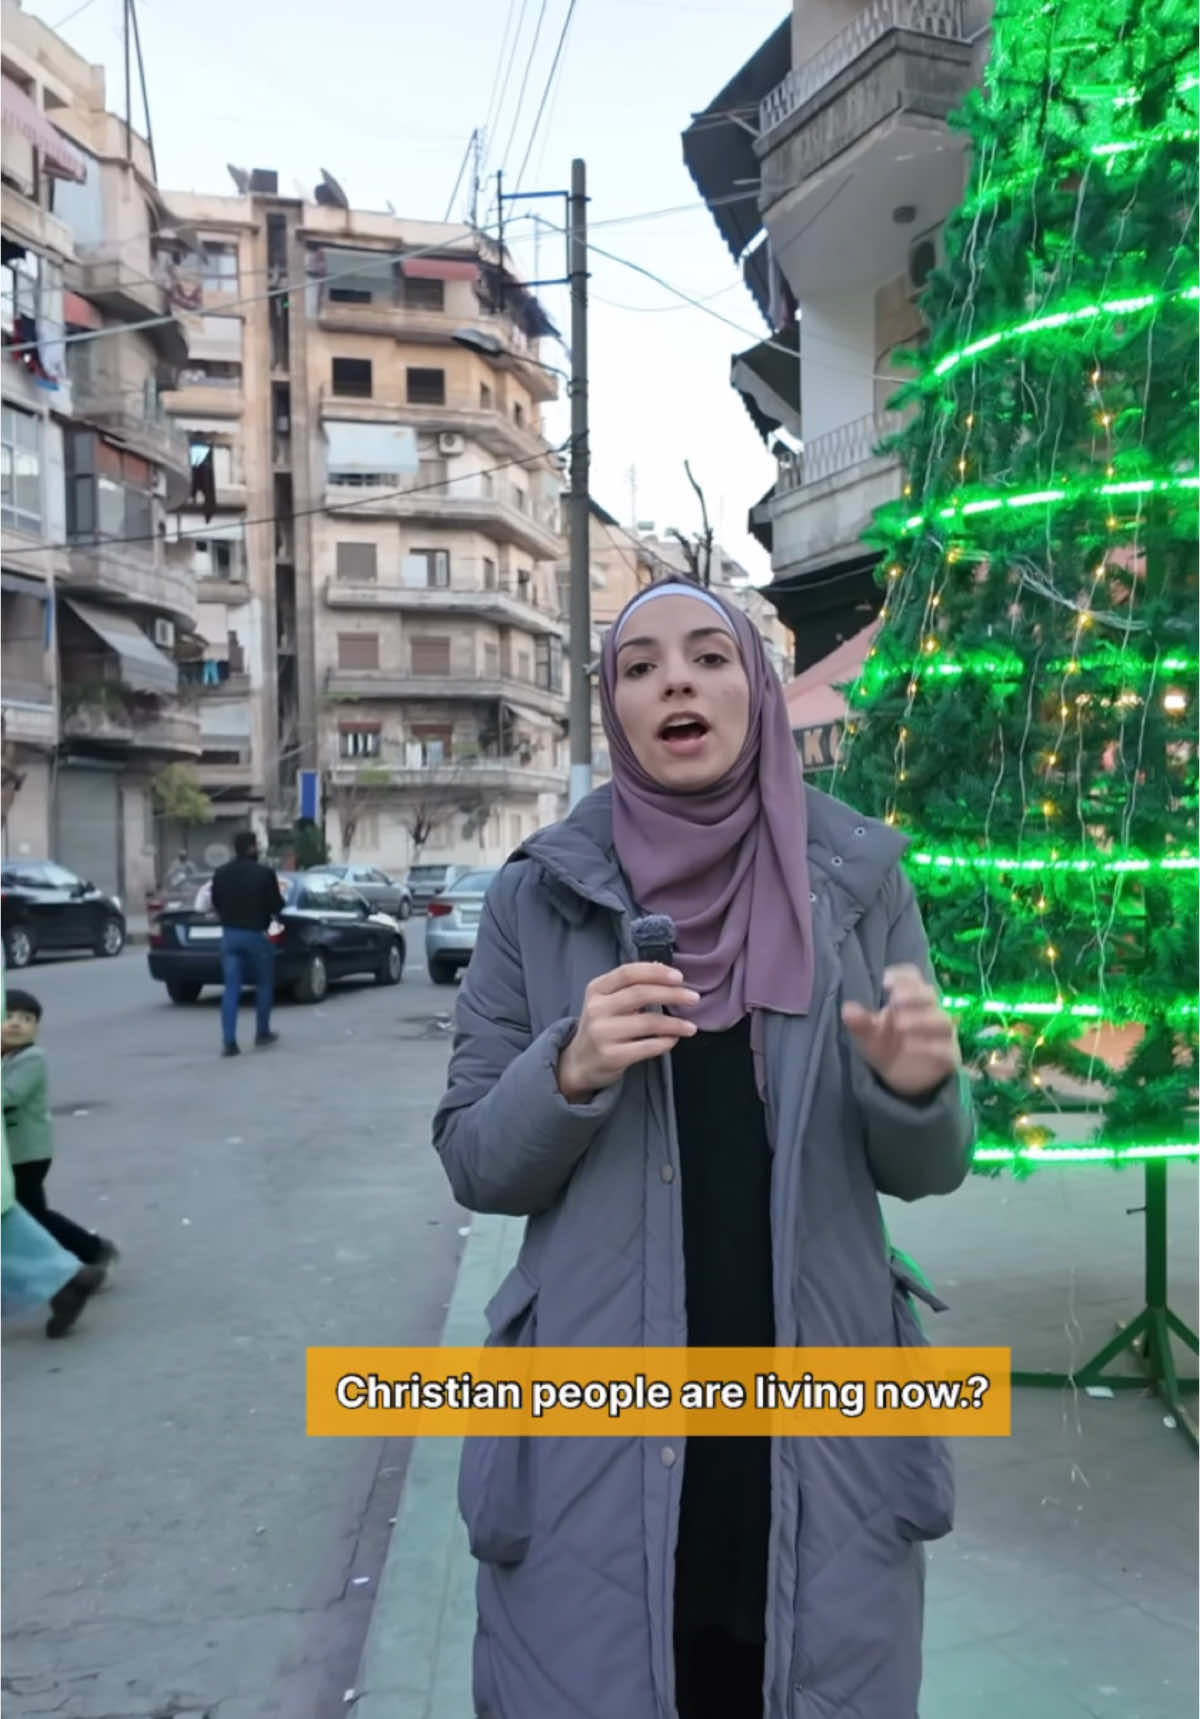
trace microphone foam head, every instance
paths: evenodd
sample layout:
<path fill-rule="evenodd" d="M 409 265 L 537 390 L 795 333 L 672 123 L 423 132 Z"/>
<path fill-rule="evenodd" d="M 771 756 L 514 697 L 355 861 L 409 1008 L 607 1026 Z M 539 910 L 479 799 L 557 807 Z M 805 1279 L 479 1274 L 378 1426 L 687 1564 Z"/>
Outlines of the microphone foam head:
<path fill-rule="evenodd" d="M 673 954 L 676 937 L 676 926 L 669 915 L 653 914 L 641 917 L 634 921 L 631 928 L 634 943 L 642 959 L 669 962 Z"/>

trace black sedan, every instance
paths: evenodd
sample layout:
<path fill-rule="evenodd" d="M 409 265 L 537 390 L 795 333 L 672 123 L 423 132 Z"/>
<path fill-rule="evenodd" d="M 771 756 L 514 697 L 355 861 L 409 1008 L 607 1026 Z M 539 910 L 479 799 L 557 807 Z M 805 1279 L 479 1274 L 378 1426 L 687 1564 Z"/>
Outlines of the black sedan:
<path fill-rule="evenodd" d="M 380 985 L 397 985 L 403 977 L 406 950 L 403 932 L 397 920 L 375 911 L 358 892 L 331 884 L 327 877 L 301 873 L 279 873 L 285 908 L 268 933 L 276 949 L 276 989 L 290 993 L 303 1002 L 318 1003 L 326 996 L 331 980 L 372 974 Z M 163 983 L 171 1000 L 181 1005 L 196 1002 L 205 986 L 222 986 L 221 927 L 212 911 L 182 908 L 163 911 L 152 924 L 148 960 L 151 978 Z"/>
<path fill-rule="evenodd" d="M 25 968 L 39 953 L 72 950 L 89 950 L 98 956 L 119 956 L 126 942 L 126 922 L 120 899 L 106 894 L 65 867 L 46 860 L 5 860 L 0 877 L 0 908 L 5 961 L 10 968 Z"/>

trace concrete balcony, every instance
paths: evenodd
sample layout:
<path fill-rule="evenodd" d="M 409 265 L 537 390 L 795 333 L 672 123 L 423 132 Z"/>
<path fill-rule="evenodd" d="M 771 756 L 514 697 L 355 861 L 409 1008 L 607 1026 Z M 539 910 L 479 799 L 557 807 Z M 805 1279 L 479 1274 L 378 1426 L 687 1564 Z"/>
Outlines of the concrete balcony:
<path fill-rule="evenodd" d="M 325 508 L 342 514 L 400 519 L 444 527 L 475 530 L 497 543 L 512 543 L 537 560 L 549 561 L 559 559 L 564 545 L 556 532 L 533 516 L 504 501 L 500 496 L 456 495 L 457 486 L 452 483 L 405 492 L 404 487 L 419 481 L 407 476 L 391 485 L 367 486 L 334 481 L 325 483 Z"/>
<path fill-rule="evenodd" d="M 187 341 L 181 321 L 172 312 L 166 288 L 140 265 L 134 263 L 118 251 L 101 247 L 64 264 L 63 277 L 64 286 L 96 304 L 114 318 L 135 322 L 167 316 L 172 320 L 146 328 L 146 335 L 170 363 L 183 364 L 187 355 Z"/>
<path fill-rule="evenodd" d="M 4 740 L 48 750 L 54 747 L 58 739 L 58 715 L 54 692 L 39 682 L 22 679 L 19 673 L 4 667 L 0 670 L 0 703 L 3 713 Z"/>
<path fill-rule="evenodd" d="M 197 766 L 197 777 L 203 789 L 210 794 L 227 796 L 232 790 L 248 794 L 254 789 L 254 766 L 249 759 L 234 763 L 209 763 L 202 758 Z"/>
<path fill-rule="evenodd" d="M 329 579 L 324 588 L 326 606 L 332 609 L 391 610 L 422 614 L 468 615 L 519 628 L 531 634 L 567 637 L 568 623 L 508 592 L 500 590 L 409 587 L 396 584 L 358 584 Z"/>
<path fill-rule="evenodd" d="M 877 507 L 899 498 L 901 469 L 895 457 L 876 454 L 877 444 L 900 429 L 904 420 L 899 413 L 881 412 L 841 426 L 805 444 L 803 452 L 781 468 L 774 491 L 766 505 L 773 531 L 773 565 L 777 572 L 801 572 L 856 548 L 862 553 L 861 539 Z"/>
<path fill-rule="evenodd" d="M 136 604 L 159 611 L 189 629 L 196 612 L 195 580 L 190 570 L 153 558 L 146 545 L 99 542 L 70 547 L 67 569 L 59 575 L 58 583 L 64 590 L 81 595 L 95 595 L 119 604 Z"/>
<path fill-rule="evenodd" d="M 33 199 L 6 182 L 3 187 L 3 221 L 5 233 L 27 244 L 39 254 L 54 256 L 66 262 L 75 256 L 75 239 L 71 228 L 58 218 L 40 207 Z"/>
<path fill-rule="evenodd" d="M 152 714 L 143 714 L 133 707 L 123 708 L 116 700 L 110 705 L 82 704 L 63 714 L 61 729 L 64 739 L 85 741 L 122 748 L 180 757 L 197 758 L 201 750 L 199 715 L 178 706 L 168 706 Z"/>
<path fill-rule="evenodd" d="M 519 459 L 531 471 L 554 459 L 553 450 L 537 430 L 517 423 L 501 407 L 479 407 L 470 396 L 453 392 L 443 405 L 424 406 L 378 397 L 365 399 L 335 395 L 323 388 L 319 405 L 322 421 L 367 421 L 410 426 L 420 432 L 461 435 L 501 459 Z"/>
<path fill-rule="evenodd" d="M 872 0 L 845 29 L 808 61 L 793 68 L 762 103 L 755 152 L 761 164 L 760 208 L 792 289 L 798 297 L 841 292 L 903 273 L 910 240 L 940 223 L 961 198 L 964 137 L 945 124 L 975 82 L 976 67 L 968 35 L 965 0 Z M 895 224 L 891 212 L 902 205 L 912 206 L 911 224 Z"/>
<path fill-rule="evenodd" d="M 461 314 L 412 308 L 377 297 L 371 304 L 330 303 L 324 295 L 316 317 L 320 327 L 329 332 L 387 336 L 402 343 L 450 346 L 454 333 L 466 326 L 492 334 L 503 348 L 503 356 L 495 362 L 500 369 L 516 374 L 535 400 L 545 402 L 558 399 L 558 379 L 554 372 L 540 362 L 535 353 L 520 350 L 520 338 L 509 323 L 497 317 L 479 314 L 464 320 Z"/>
<path fill-rule="evenodd" d="M 175 427 L 165 413 L 155 417 L 131 410 L 128 404 L 129 394 L 113 393 L 91 388 L 84 382 L 76 379 L 72 385 L 72 403 L 74 415 L 110 432 L 125 445 L 185 483 L 190 477 L 189 447 L 186 435 Z"/>
<path fill-rule="evenodd" d="M 244 407 L 243 391 L 239 385 L 224 385 L 212 380 L 201 383 L 184 383 L 164 393 L 162 399 L 164 409 L 172 415 L 185 418 L 196 417 L 210 417 L 226 419 L 241 419 Z"/>
<path fill-rule="evenodd" d="M 457 790 L 504 794 L 566 794 L 568 782 L 567 770 L 551 770 L 504 759 L 470 759 L 443 764 L 412 767 L 390 763 L 386 760 L 368 760 L 372 770 L 372 786 L 419 793 L 433 791 Z M 334 786 L 350 786 L 358 779 L 360 765 L 350 761 L 341 761 L 329 772 Z"/>
<path fill-rule="evenodd" d="M 327 671 L 325 691 L 332 701 L 343 701 L 405 699 L 433 702 L 452 701 L 485 703 L 502 701 L 521 706 L 553 718 L 566 718 L 567 693 L 553 692 L 525 681 L 507 677 L 484 677 L 466 674 L 416 675 L 400 670 L 334 670 Z"/>

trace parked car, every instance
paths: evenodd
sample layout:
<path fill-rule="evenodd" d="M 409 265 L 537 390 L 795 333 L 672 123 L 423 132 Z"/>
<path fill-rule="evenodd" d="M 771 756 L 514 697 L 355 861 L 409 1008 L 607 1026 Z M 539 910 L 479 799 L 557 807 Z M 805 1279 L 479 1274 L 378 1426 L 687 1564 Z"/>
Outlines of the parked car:
<path fill-rule="evenodd" d="M 475 947 L 477 932 L 486 891 L 496 873 L 496 869 L 461 872 L 449 887 L 429 901 L 426 927 L 426 961 L 430 979 L 436 984 L 452 984 L 460 969 L 468 964 Z"/>
<path fill-rule="evenodd" d="M 405 936 L 397 919 L 375 911 L 362 895 L 323 876 L 306 873 L 282 872 L 277 874 L 286 906 L 268 934 L 276 948 L 276 989 L 308 1004 L 322 1001 L 332 981 L 371 973 L 380 985 L 397 985 L 403 977 L 406 952 Z M 165 910 L 152 928 L 148 961 L 150 977 L 164 984 L 172 1003 L 195 1003 L 205 987 L 223 985 L 220 948 L 221 926 L 214 912 L 193 907 Z"/>
<path fill-rule="evenodd" d="M 345 885 L 361 894 L 374 908 L 401 920 L 407 919 L 413 911 L 413 899 L 407 884 L 394 879 L 381 869 L 365 865 L 347 864 L 339 865 L 330 864 L 312 868 L 308 875 L 313 878 L 323 877 Z"/>
<path fill-rule="evenodd" d="M 126 921 L 120 898 L 106 894 L 62 865 L 46 860 L 12 860 L 4 862 L 0 879 L 0 907 L 4 953 L 9 968 L 24 968 L 42 952 L 88 949 L 98 956 L 119 956 L 126 942 Z"/>
<path fill-rule="evenodd" d="M 410 868 L 406 881 L 415 911 L 424 910 L 434 895 L 445 890 L 460 876 L 466 873 L 468 868 L 462 865 L 440 864 L 421 864 Z"/>

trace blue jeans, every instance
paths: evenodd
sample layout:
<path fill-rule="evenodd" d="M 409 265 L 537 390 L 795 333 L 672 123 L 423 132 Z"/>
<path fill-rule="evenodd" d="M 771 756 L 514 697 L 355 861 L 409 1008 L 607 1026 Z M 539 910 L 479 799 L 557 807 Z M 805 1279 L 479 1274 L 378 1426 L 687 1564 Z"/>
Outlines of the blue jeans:
<path fill-rule="evenodd" d="M 241 991 L 246 983 L 252 983 L 256 993 L 257 1034 L 261 1039 L 269 1032 L 274 990 L 275 966 L 275 950 L 265 933 L 226 927 L 222 934 L 222 964 L 224 983 L 221 1015 L 224 1044 L 233 1045 L 237 1040 L 237 1022 Z"/>

